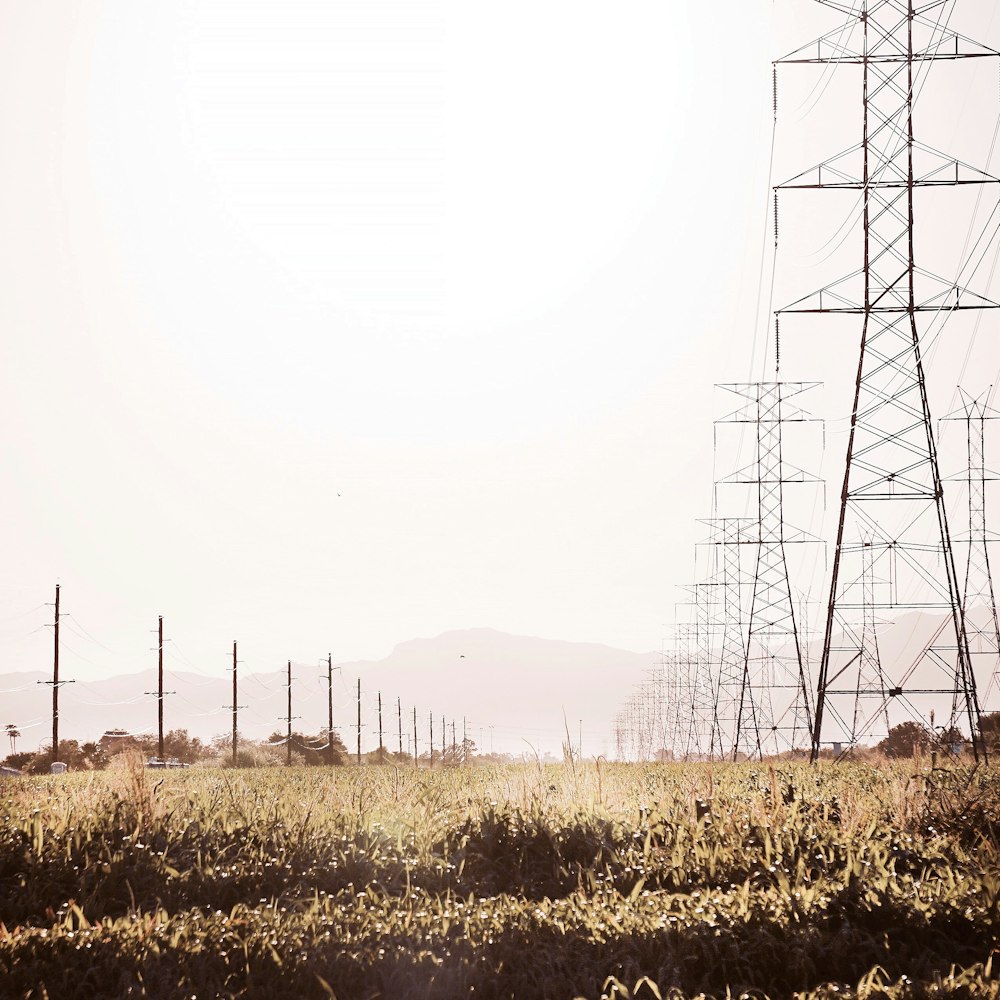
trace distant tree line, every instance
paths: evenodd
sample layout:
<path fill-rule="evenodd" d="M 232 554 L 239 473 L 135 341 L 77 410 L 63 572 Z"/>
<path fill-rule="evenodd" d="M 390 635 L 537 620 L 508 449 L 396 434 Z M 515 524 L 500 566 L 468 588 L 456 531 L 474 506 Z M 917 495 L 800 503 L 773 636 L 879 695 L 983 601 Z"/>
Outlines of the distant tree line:
<path fill-rule="evenodd" d="M 195 765 L 250 768 L 286 765 L 290 759 L 292 766 L 346 766 L 357 764 L 356 754 L 349 751 L 339 733 L 335 731 L 330 740 L 325 730 L 313 735 L 293 731 L 290 742 L 285 734 L 274 732 L 264 740 L 251 740 L 238 733 L 234 764 L 231 733 L 222 734 L 206 742 L 191 736 L 186 729 L 176 729 L 164 734 L 164 760 L 190 766 Z M 149 734 L 131 734 L 123 730 L 109 730 L 97 741 L 60 740 L 57 758 L 71 770 L 103 770 L 124 752 L 138 752 L 148 760 L 159 759 L 159 737 Z M 453 767 L 468 764 L 510 763 L 516 759 L 509 754 L 480 754 L 474 740 L 469 740 L 434 749 L 433 758 L 426 750 L 418 756 L 416 767 Z M 16 744 L 21 735 L 15 726 L 9 724 L 5 730 L 12 752 L 2 761 L 3 765 L 29 774 L 49 772 L 52 756 L 49 745 L 33 751 L 17 751 Z M 361 763 L 415 766 L 412 754 L 382 748 L 362 754 Z"/>
<path fill-rule="evenodd" d="M 887 736 L 874 748 L 889 758 L 911 758 L 919 754 L 935 752 L 958 754 L 971 749 L 971 741 L 954 728 L 946 727 L 932 729 L 916 721 L 906 721 L 890 729 Z M 1000 712 L 993 712 L 981 717 L 979 744 L 991 756 L 1000 754 Z"/>
<path fill-rule="evenodd" d="M 186 729 L 173 729 L 164 735 L 164 758 L 182 764 L 248 768 L 286 765 L 290 757 L 293 766 L 346 766 L 358 761 L 335 730 L 331 741 L 324 730 L 314 735 L 292 732 L 290 755 L 287 736 L 275 731 L 265 740 L 251 740 L 238 734 L 235 764 L 233 762 L 231 733 L 220 735 L 207 742 L 189 735 Z M 133 735 L 121 730 L 109 730 L 97 741 L 60 740 L 58 758 L 72 770 L 102 770 L 124 751 L 137 751 L 148 759 L 156 758 L 159 752 L 158 737 L 148 734 Z M 887 736 L 872 749 L 888 758 L 899 759 L 935 752 L 956 754 L 971 750 L 971 742 L 957 730 L 951 728 L 934 730 L 914 720 L 891 727 Z M 469 764 L 503 764 L 523 759 L 509 754 L 481 754 L 472 739 L 454 744 L 420 753 L 416 765 L 422 767 L 454 767 Z M 12 723 L 4 728 L 12 751 L 1 764 L 28 773 L 47 773 L 52 760 L 51 749 L 18 752 L 15 745 L 22 735 Z M 982 716 L 979 743 L 992 756 L 1000 757 L 1000 711 Z M 413 754 L 381 748 L 361 754 L 361 763 L 414 766 Z"/>

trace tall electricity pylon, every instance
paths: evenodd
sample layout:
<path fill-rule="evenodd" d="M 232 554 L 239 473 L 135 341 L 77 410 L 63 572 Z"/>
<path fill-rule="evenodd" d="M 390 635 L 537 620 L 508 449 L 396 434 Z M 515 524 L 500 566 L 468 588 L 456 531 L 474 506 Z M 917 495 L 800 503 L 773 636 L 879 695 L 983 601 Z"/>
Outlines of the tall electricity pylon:
<path fill-rule="evenodd" d="M 654 754 L 660 750 L 665 750 L 671 759 L 681 759 L 685 752 L 685 734 L 687 730 L 690 710 L 689 683 L 689 659 L 687 648 L 688 633 L 682 625 L 674 624 L 665 640 L 661 663 L 657 669 L 651 673 L 646 682 L 659 708 L 656 714 L 656 736 L 652 745 Z"/>
<path fill-rule="evenodd" d="M 984 398 L 973 398 L 960 389 L 961 408 L 941 419 L 948 421 L 960 421 L 965 424 L 967 467 L 962 476 L 967 488 L 968 514 L 968 534 L 955 540 L 967 546 L 967 552 L 962 599 L 969 653 L 983 711 L 992 710 L 995 701 L 1000 702 L 1000 631 L 990 564 L 988 543 L 998 537 L 987 530 L 986 511 L 986 483 L 1000 478 L 985 466 L 985 429 L 987 421 L 1000 418 L 1000 413 L 988 406 Z"/>
<path fill-rule="evenodd" d="M 632 699 L 634 706 L 633 713 L 635 734 L 633 738 L 634 750 L 634 759 L 645 761 L 654 759 L 659 752 L 668 746 L 669 736 L 676 730 L 676 723 L 671 720 L 671 712 L 676 710 L 675 691 L 676 687 L 671 671 L 670 654 L 665 654 L 662 662 L 644 672 L 644 676 Z"/>
<path fill-rule="evenodd" d="M 687 755 L 699 760 L 711 759 L 717 692 L 712 669 L 713 659 L 713 634 L 715 594 L 713 587 L 706 582 L 694 586 L 696 618 L 695 627 L 695 659 L 691 693 L 691 717 L 689 730 Z"/>
<path fill-rule="evenodd" d="M 941 320 L 943 312 L 998 307 L 994 303 L 914 265 L 914 193 L 917 188 L 993 183 L 998 180 L 914 140 L 913 110 L 927 68 L 932 62 L 999 55 L 950 30 L 945 10 L 953 0 L 929 0 L 918 5 L 911 0 L 817 0 L 849 16 L 847 25 L 777 61 L 776 65 L 805 64 L 860 67 L 863 107 L 862 142 L 775 189 L 859 190 L 863 207 L 863 260 L 861 269 L 778 312 L 854 315 L 862 318 L 859 355 L 816 701 L 811 757 L 816 760 L 822 743 L 853 744 L 872 739 L 883 721 L 909 717 L 920 721 L 945 695 L 953 696 L 952 726 L 960 713 L 972 733 L 978 730 L 979 713 L 925 379 L 919 330 L 927 318 Z M 889 684 L 885 693 L 858 677 L 863 668 L 864 608 L 871 600 L 878 620 L 890 621 L 902 611 L 914 611 L 917 656 L 902 652 L 894 664 L 882 664 Z M 866 561 L 870 556 L 874 593 L 865 593 Z"/>
<path fill-rule="evenodd" d="M 815 387 L 816 383 L 774 381 L 721 386 L 741 397 L 745 402 L 719 424 L 753 424 L 756 429 L 756 450 L 753 462 L 722 481 L 756 487 L 757 517 L 748 543 L 754 553 L 754 570 L 732 750 L 732 756 L 758 757 L 805 747 L 811 739 L 812 716 L 809 679 L 801 647 L 789 576 L 786 546 L 817 541 L 806 533 L 787 527 L 784 514 L 784 486 L 791 483 L 815 483 L 819 480 L 783 460 L 783 427 L 790 423 L 806 423 L 815 420 L 796 406 L 788 407 L 788 400 Z"/>
<path fill-rule="evenodd" d="M 881 661 L 878 639 L 878 625 L 883 623 L 876 621 L 875 578 L 875 551 L 882 547 L 877 544 L 872 536 L 861 542 L 862 550 L 862 623 L 859 656 L 859 668 L 856 675 L 856 687 L 849 745 L 856 743 L 859 729 L 868 722 L 861 711 L 866 699 L 877 698 L 882 708 L 886 730 L 889 726 L 887 707 L 887 684 Z M 888 581 L 882 580 L 878 582 L 885 585 Z"/>
<path fill-rule="evenodd" d="M 710 755 L 715 699 L 711 657 L 711 592 L 707 584 L 695 584 L 685 588 L 694 599 L 677 607 L 695 608 L 694 621 L 681 621 L 674 626 L 674 653 L 672 659 L 676 683 L 676 713 L 672 715 L 671 749 L 678 759 L 704 759 Z"/>
<path fill-rule="evenodd" d="M 715 637 L 711 645 L 711 681 L 714 698 L 709 754 L 714 759 L 730 755 L 735 744 L 746 654 L 746 633 L 743 595 L 746 585 L 741 556 L 742 546 L 752 538 L 752 520 L 748 518 L 714 518 L 704 521 L 710 529 L 709 538 L 701 544 L 709 547 L 710 574 L 708 583 L 700 585 L 713 591 L 711 605 L 715 610 L 710 620 Z"/>

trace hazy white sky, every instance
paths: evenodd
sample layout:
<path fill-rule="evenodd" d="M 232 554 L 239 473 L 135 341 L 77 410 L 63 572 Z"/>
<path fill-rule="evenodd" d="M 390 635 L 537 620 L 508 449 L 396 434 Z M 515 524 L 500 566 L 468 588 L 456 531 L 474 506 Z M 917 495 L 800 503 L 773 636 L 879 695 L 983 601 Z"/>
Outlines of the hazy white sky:
<path fill-rule="evenodd" d="M 725 409 L 712 383 L 749 378 L 771 145 L 771 60 L 837 24 L 838 15 L 806 0 L 480 3 L 438 0 L 93 0 L 0 1 L 0 492 L 4 509 L 0 602 L 0 671 L 48 667 L 47 602 L 61 581 L 66 612 L 104 645 L 77 640 L 66 670 L 89 677 L 148 665 L 157 613 L 187 658 L 205 670 L 221 669 L 235 637 L 252 669 L 272 669 L 286 660 L 377 658 L 410 637 L 475 626 L 645 650 L 659 647 L 711 500 L 713 419 Z M 852 116 L 810 128 L 805 116 L 857 100 L 848 80 L 814 88 L 817 78 L 791 71 L 787 132 L 779 132 L 775 182 L 858 140 Z M 997 70 L 965 67 L 942 134 L 980 163 L 990 143 L 972 112 L 996 113 Z M 803 294 L 857 265 L 855 243 L 830 262 L 829 233 L 789 221 L 788 293 Z M 839 391 L 851 350 L 820 347 L 806 331 L 788 334 L 789 378 L 823 379 Z M 960 30 L 1000 46 L 992 0 L 964 0 L 954 17 Z"/>

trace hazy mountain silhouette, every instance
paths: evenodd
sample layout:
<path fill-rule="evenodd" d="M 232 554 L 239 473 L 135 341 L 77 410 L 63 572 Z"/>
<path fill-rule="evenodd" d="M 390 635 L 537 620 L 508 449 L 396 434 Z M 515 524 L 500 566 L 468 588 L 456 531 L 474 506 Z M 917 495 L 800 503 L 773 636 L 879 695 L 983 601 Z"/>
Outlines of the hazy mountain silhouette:
<path fill-rule="evenodd" d="M 657 653 L 635 653 L 606 646 L 511 635 L 490 629 L 470 629 L 400 643 L 384 660 L 334 664 L 334 724 L 352 752 L 356 746 L 357 680 L 362 684 L 362 748 L 366 751 L 378 746 L 377 692 L 382 692 L 384 744 L 394 751 L 398 746 L 397 697 L 403 710 L 403 749 L 408 749 L 413 730 L 413 708 L 417 709 L 419 750 L 427 749 L 428 713 L 434 712 L 435 746 L 441 746 L 440 717 L 445 715 L 450 743 L 452 720 L 460 741 L 463 715 L 468 719 L 468 735 L 485 749 L 530 753 L 529 745 L 557 754 L 564 735 L 564 712 L 575 744 L 582 719 L 585 754 L 608 752 L 612 718 L 644 671 L 656 663 Z M 96 741 L 106 729 L 156 732 L 156 698 L 143 693 L 156 690 L 156 669 L 62 687 L 60 694 L 60 737 Z M 165 697 L 165 729 L 182 728 L 203 739 L 231 731 L 231 680 L 225 671 L 215 678 L 171 668 L 164 689 L 177 692 Z M 41 683 L 51 676 L 41 672 L 0 673 L 0 727 L 13 722 L 21 731 L 18 749 L 32 749 L 51 735 L 51 688 Z M 285 728 L 287 689 L 285 670 L 240 676 L 240 730 L 254 739 Z M 293 663 L 293 728 L 307 733 L 320 731 L 327 723 L 326 665 Z"/>
<path fill-rule="evenodd" d="M 463 715 L 468 718 L 468 735 L 484 750 L 531 753 L 531 747 L 558 754 L 564 735 L 564 715 L 575 744 L 582 719 L 585 754 L 612 753 L 611 722 L 647 669 L 659 662 L 658 653 L 637 653 L 596 644 L 575 643 L 512 635 L 490 629 L 470 629 L 402 642 L 383 660 L 334 664 L 334 724 L 352 753 L 356 748 L 357 680 L 362 684 L 362 749 L 367 752 L 378 745 L 377 693 L 383 697 L 383 741 L 391 751 L 399 747 L 397 697 L 403 709 L 403 749 L 411 747 L 414 706 L 417 710 L 418 749 L 427 750 L 429 712 L 434 712 L 435 747 L 441 747 L 441 716 L 446 718 L 448 743 L 453 720 L 460 741 Z M 107 728 L 155 733 L 156 699 L 144 693 L 156 689 L 156 670 L 151 669 L 61 688 L 60 733 L 62 737 L 96 741 Z M 166 684 L 165 729 L 183 728 L 205 740 L 231 730 L 231 678 L 224 670 L 216 677 L 170 668 Z M 18 749 L 33 749 L 51 733 L 51 691 L 45 671 L 0 673 L 0 727 L 13 722 L 21 732 Z M 264 673 L 244 673 L 240 679 L 240 731 L 253 739 L 286 729 L 287 697 L 285 669 Z M 922 641 L 935 631 L 939 618 L 910 612 L 880 630 L 880 655 L 888 676 L 900 675 L 919 656 Z M 314 734 L 327 726 L 326 665 L 293 663 L 293 725 L 296 730 Z M 924 659 L 913 672 L 907 687 L 941 686 L 945 680 L 940 668 Z M 975 662 L 981 693 L 985 693 L 991 661 L 977 657 Z M 814 641 L 808 644 L 814 683 L 821 647 Z M 998 710 L 997 688 L 984 710 Z M 939 711 L 943 719 L 948 699 L 943 699 Z"/>

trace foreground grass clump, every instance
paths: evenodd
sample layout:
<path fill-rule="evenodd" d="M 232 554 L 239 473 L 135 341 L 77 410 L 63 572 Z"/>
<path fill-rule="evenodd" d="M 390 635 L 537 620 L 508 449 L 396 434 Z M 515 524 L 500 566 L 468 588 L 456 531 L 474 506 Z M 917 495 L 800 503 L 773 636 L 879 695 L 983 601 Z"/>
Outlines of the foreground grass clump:
<path fill-rule="evenodd" d="M 19 781 L 0 785 L 0 995 L 7 997 L 111 997 L 566 998 L 762 995 L 1000 997 L 993 969 L 1000 925 L 1000 792 L 995 771 L 928 771 L 916 765 L 782 765 L 604 765 L 571 769 L 520 766 L 416 773 L 385 767 L 249 772 L 202 771 L 152 776 L 140 769 Z"/>

